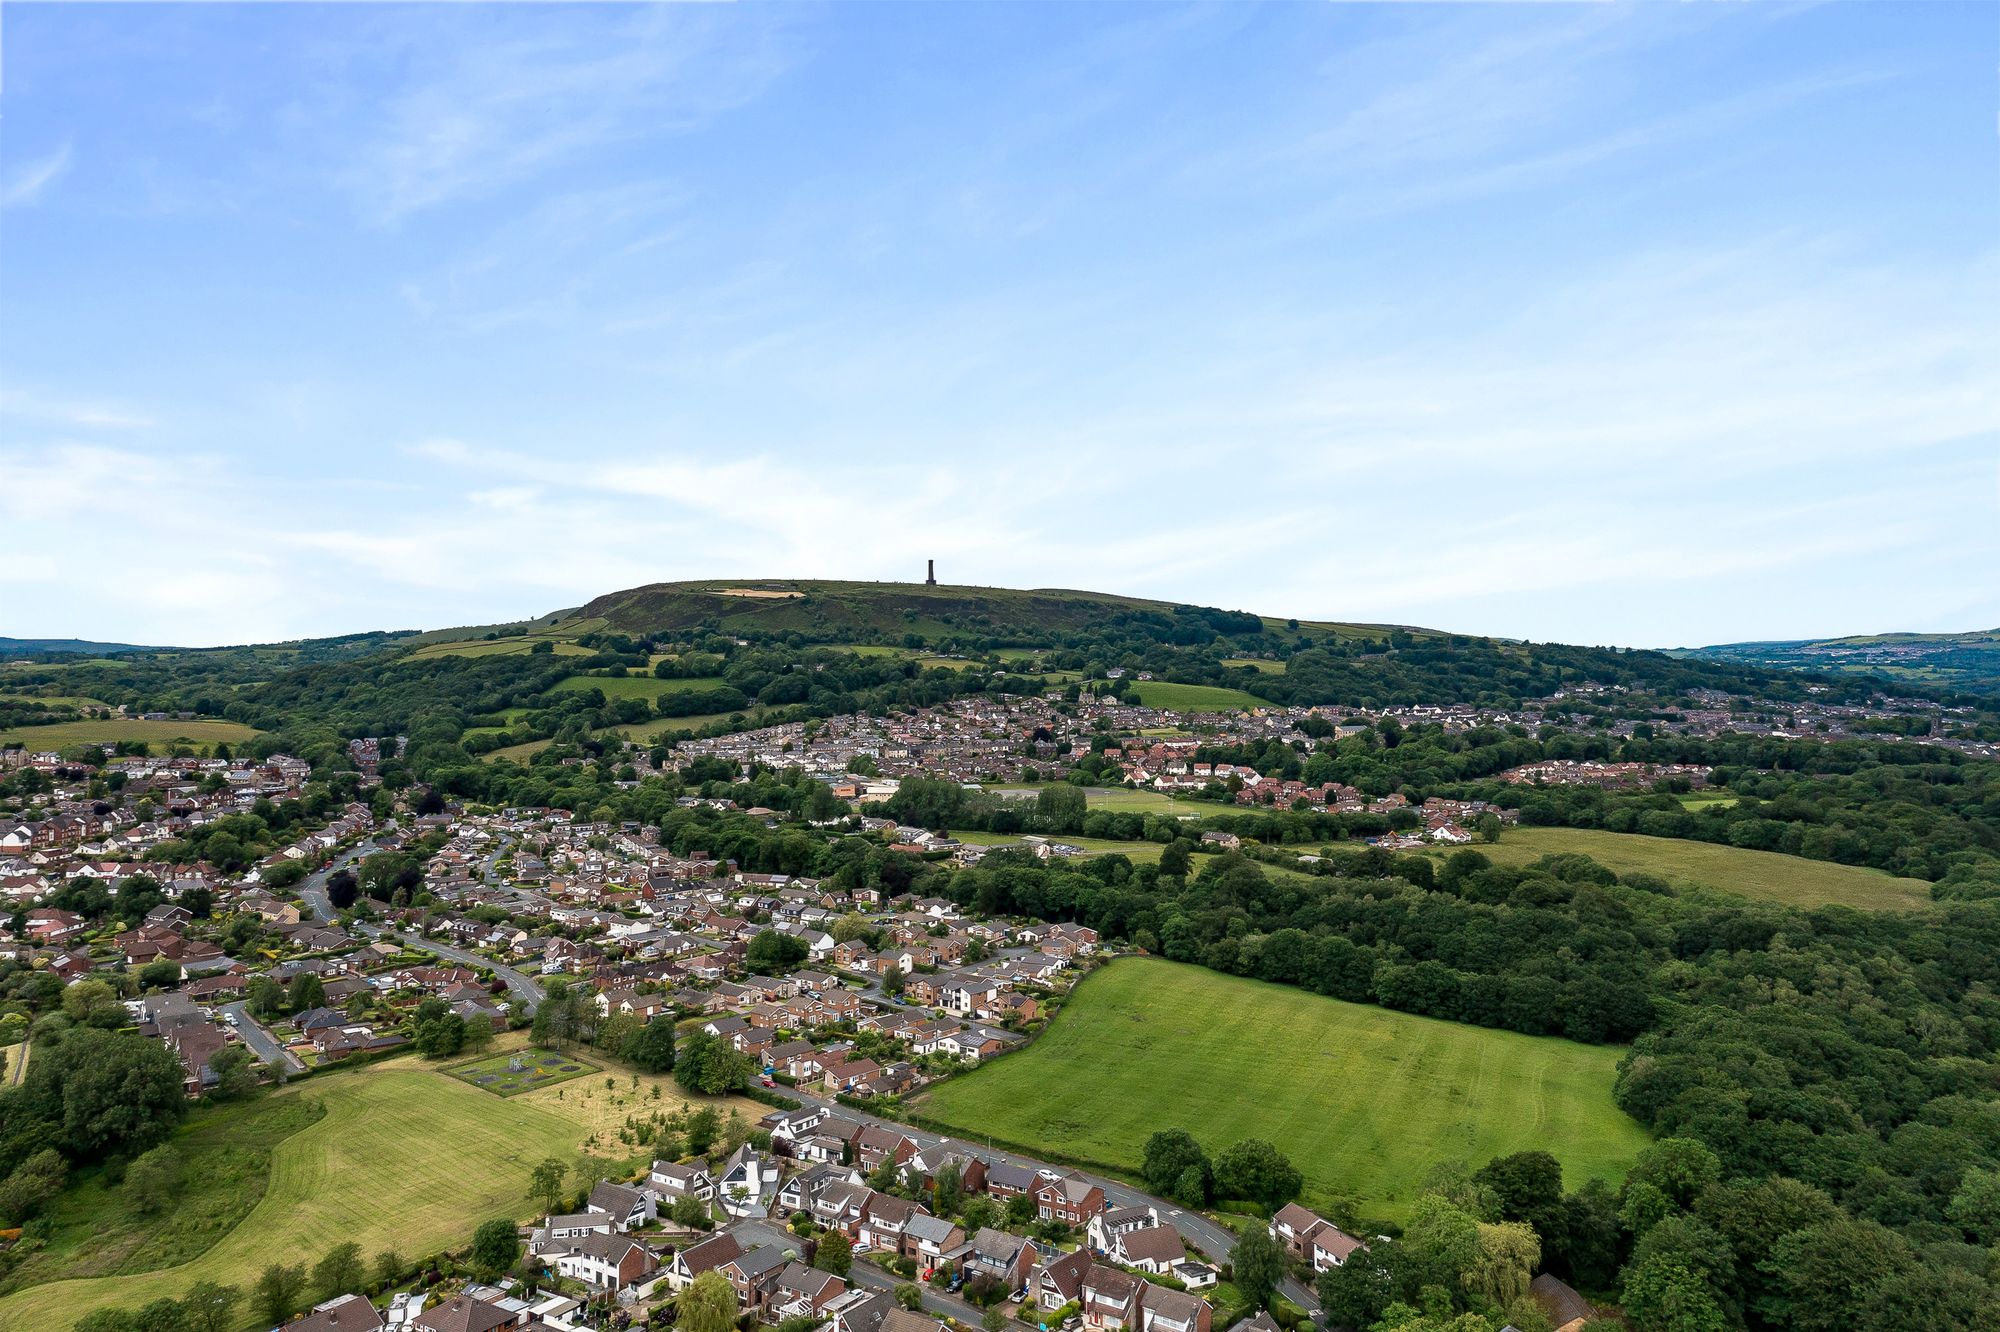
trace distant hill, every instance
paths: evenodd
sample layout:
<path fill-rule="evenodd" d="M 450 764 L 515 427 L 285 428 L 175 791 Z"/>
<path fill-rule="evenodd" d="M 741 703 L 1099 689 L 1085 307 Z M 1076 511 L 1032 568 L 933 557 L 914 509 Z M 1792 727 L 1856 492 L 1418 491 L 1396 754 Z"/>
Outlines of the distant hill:
<path fill-rule="evenodd" d="M 25 656 L 52 653 L 98 656 L 118 653 L 161 650 L 132 644 L 101 642 L 77 639 L 40 639 L 0 637 L 0 656 Z"/>
<path fill-rule="evenodd" d="M 2000 692 L 2000 629 L 1939 634 L 1896 633 L 1823 639 L 1748 642 L 1669 650 L 1673 656 L 1738 663 L 1767 669 L 1864 674 L 1929 688 L 1952 687 L 1987 693 Z"/>
<path fill-rule="evenodd" d="M 594 627 L 629 633 L 685 630 L 706 625 L 722 632 L 799 633 L 815 641 L 864 640 L 913 634 L 933 642 L 959 632 L 989 638 L 1017 637 L 1038 642 L 1137 616 L 1169 620 L 1192 613 L 1224 632 L 1285 627 L 1287 622 L 1253 615 L 1087 591 L 814 580 L 727 579 L 654 584 L 600 596 L 574 612 L 563 627 Z M 1398 626 L 1304 623 L 1299 628 L 1328 635 L 1385 635 Z M 1421 637 L 1433 631 L 1404 630 Z"/>

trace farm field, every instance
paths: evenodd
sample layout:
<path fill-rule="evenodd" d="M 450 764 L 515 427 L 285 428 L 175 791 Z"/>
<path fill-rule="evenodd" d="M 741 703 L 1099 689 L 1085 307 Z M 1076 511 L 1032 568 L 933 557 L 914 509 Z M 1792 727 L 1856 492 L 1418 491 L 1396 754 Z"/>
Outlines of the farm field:
<path fill-rule="evenodd" d="M 256 738 L 261 732 L 241 723 L 215 719 L 150 721 L 133 719 L 129 720 L 90 720 L 14 728 L 0 733 L 0 746 L 18 742 L 31 750 L 57 750 L 74 745 L 142 741 L 164 751 L 184 742 L 196 752 L 207 753 L 219 742 L 233 745 Z"/>
<path fill-rule="evenodd" d="M 975 1141 L 986 1134 L 1027 1149 L 1043 1148 L 1129 1174 L 1137 1169 L 1147 1136 L 1162 1128 L 1185 1127 L 1213 1153 L 1246 1136 L 1262 1137 L 1278 1146 L 1306 1176 L 1306 1203 L 1351 1206 L 1360 1218 L 1399 1220 L 1422 1174 L 1439 1160 L 1460 1159 L 1479 1165 L 1495 1155 L 1537 1147 L 1557 1154 L 1571 1188 L 1592 1177 L 1617 1181 L 1648 1139 L 1641 1126 L 1617 1108 L 1610 1097 L 1616 1065 L 1626 1050 L 1467 1026 L 1337 1000 L 1157 959 L 1126 959 L 1085 980 L 1052 1026 L 1026 1050 L 941 1084 L 918 1102 L 920 1112 Z M 1190 1084 L 1228 1094 L 1190 1092 Z"/>
<path fill-rule="evenodd" d="M 1678 888 L 1705 887 L 1805 908 L 1834 904 L 1872 910 L 1912 910 L 1930 904 L 1930 885 L 1922 880 L 1892 876 L 1884 871 L 1702 842 L 1594 830 L 1538 827 L 1506 829 L 1499 842 L 1474 847 L 1498 863 L 1517 866 L 1554 853 L 1583 853 L 1618 873 L 1642 872 L 1656 874 Z"/>
<path fill-rule="evenodd" d="M 261 1123 L 268 1172 L 237 1166 L 225 1195 L 207 1201 L 211 1228 L 172 1240 L 156 1218 L 136 1228 L 114 1252 L 93 1234 L 80 1250 L 79 1278 L 31 1286 L 0 1299 L 0 1329 L 62 1330 L 96 1307 L 135 1307 L 207 1279 L 248 1287 L 271 1261 L 311 1263 L 335 1244 L 353 1239 L 368 1257 L 391 1246 L 411 1257 L 466 1243 L 478 1221 L 498 1214 L 524 1218 L 534 1210 L 526 1189 L 534 1164 L 551 1155 L 567 1160 L 584 1147 L 615 1159 L 625 1156 L 614 1135 L 625 1115 L 673 1110 L 686 1102 L 671 1079 L 621 1074 L 613 1091 L 599 1078 L 587 1096 L 576 1082 L 502 1098 L 408 1058 L 306 1080 L 252 1102 L 198 1115 L 180 1134 L 219 1136 L 233 1148 Z M 59 1215 L 80 1206 L 79 1223 L 99 1229 L 116 1193 L 99 1186 L 75 1190 L 58 1203 Z M 717 1104 L 724 1112 L 762 1109 L 734 1098 Z M 303 1107 L 314 1100 L 324 1111 L 316 1119 Z M 242 1327 L 263 1326 L 246 1312 Z"/>
<path fill-rule="evenodd" d="M 1085 850 L 1093 854 L 1123 854 L 1134 863 L 1157 863 L 1164 848 L 1160 844 L 1142 841 L 1121 841 L 1064 834 L 1051 839 Z M 1020 835 L 991 833 L 980 831 L 955 831 L 952 835 L 961 841 L 975 845 L 1003 845 L 1023 841 Z"/>
<path fill-rule="evenodd" d="M 573 692 L 596 688 L 608 699 L 642 698 L 650 701 L 668 693 L 717 687 L 725 683 L 721 677 L 706 677 L 663 679 L 652 676 L 628 676 L 620 677 L 578 675 L 568 677 L 555 686 L 556 692 Z"/>
<path fill-rule="evenodd" d="M 432 643 L 416 649 L 410 655 L 417 658 L 431 658 L 445 656 L 462 656 L 473 657 L 526 654 L 538 642 L 551 642 L 553 655 L 562 656 L 592 656 L 592 651 L 572 642 L 551 639 L 539 635 L 488 640 L 478 639 L 463 641 Z"/>
<path fill-rule="evenodd" d="M 1132 691 L 1143 706 L 1183 712 L 1245 710 L 1272 706 L 1269 701 L 1241 690 L 1221 687 L 1149 681 L 1135 685 Z"/>
<path fill-rule="evenodd" d="M 1236 668 L 1249 667 L 1266 674 L 1284 674 L 1285 667 L 1283 662 L 1256 658 L 1227 658 L 1222 661 L 1222 665 Z"/>
<path fill-rule="evenodd" d="M 649 742 L 663 735 L 680 731 L 694 731 L 737 715 L 733 713 L 714 713 L 670 718 L 657 718 L 642 723 L 602 729 L 592 734 L 603 736 L 615 733 L 631 740 Z M 484 756 L 485 762 L 506 759 L 523 763 L 550 744 L 550 740 L 542 739 L 497 749 Z M 746 727 L 754 727 L 763 713 L 761 709 L 753 708 L 743 712 Z"/>

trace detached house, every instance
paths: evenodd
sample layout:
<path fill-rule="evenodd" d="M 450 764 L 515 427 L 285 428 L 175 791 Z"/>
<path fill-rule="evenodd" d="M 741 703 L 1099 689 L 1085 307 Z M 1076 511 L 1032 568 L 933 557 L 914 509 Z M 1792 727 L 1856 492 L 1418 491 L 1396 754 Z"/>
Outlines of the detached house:
<path fill-rule="evenodd" d="M 1055 1219 L 1074 1227 L 1086 1227 L 1091 1219 L 1106 1208 L 1105 1196 L 1102 1189 L 1080 1174 L 1069 1173 L 1059 1176 L 1041 1175 L 1032 1193 L 1039 1217 L 1044 1220 Z"/>

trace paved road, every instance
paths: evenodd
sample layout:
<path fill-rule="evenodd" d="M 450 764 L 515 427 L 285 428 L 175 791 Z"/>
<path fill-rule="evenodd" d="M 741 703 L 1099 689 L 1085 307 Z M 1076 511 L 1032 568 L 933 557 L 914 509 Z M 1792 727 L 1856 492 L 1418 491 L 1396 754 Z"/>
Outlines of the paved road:
<path fill-rule="evenodd" d="M 222 1006 L 222 1011 L 236 1018 L 234 1026 L 246 1046 L 261 1060 L 267 1063 L 280 1059 L 295 1073 L 304 1071 L 304 1064 L 251 1014 L 246 1003 L 240 1001 Z"/>
<path fill-rule="evenodd" d="M 1122 1182 L 1078 1171 L 1102 1188 L 1110 1205 L 1153 1207 L 1164 1222 L 1174 1225 L 1189 1242 L 1217 1264 L 1226 1261 L 1233 1252 L 1235 1235 L 1207 1218 Z M 789 1088 L 783 1093 L 809 1104 L 822 1106 L 843 1115 L 892 1129 L 928 1147 L 942 1141 L 941 1137 L 896 1121 L 883 1119 L 833 1101 Z M 1019 1154 L 955 1139 L 985 1161 L 1005 1163 L 1032 1170 L 1063 1169 Z M 1286 1298 L 1310 1312 L 1318 1312 L 1317 1297 L 1302 1284 L 1288 1277 L 1279 1286 Z"/>
<path fill-rule="evenodd" d="M 339 869 L 381 849 L 372 838 L 365 838 L 353 847 L 342 853 L 320 870 L 314 872 L 300 883 L 300 894 L 320 922 L 332 922 L 337 914 L 331 905 L 326 886 L 328 878 Z"/>
<path fill-rule="evenodd" d="M 487 968 L 505 982 L 510 994 L 522 1001 L 531 1014 L 547 993 L 538 981 L 517 969 L 495 961 L 480 954 L 427 938 L 419 934 L 378 925 L 362 925 L 363 931 L 375 937 L 392 936 L 411 947 L 424 949 L 469 966 Z"/>
<path fill-rule="evenodd" d="M 939 1290 L 924 1282 L 917 1282 L 925 1309 L 938 1316 L 954 1319 L 969 1327 L 980 1327 L 985 1312 L 965 1299 Z M 850 1284 L 885 1293 L 892 1293 L 897 1286 L 906 1283 L 902 1279 L 858 1255 L 850 1270 Z"/>

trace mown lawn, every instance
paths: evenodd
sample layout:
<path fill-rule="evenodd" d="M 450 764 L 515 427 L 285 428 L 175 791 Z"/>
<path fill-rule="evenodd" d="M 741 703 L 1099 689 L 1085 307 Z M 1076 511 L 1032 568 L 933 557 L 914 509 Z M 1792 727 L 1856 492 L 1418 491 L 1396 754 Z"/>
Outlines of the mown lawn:
<path fill-rule="evenodd" d="M 1251 1135 L 1277 1144 L 1304 1173 L 1308 1203 L 1346 1203 L 1367 1219 L 1398 1220 L 1427 1168 L 1449 1158 L 1480 1164 L 1494 1156 L 1532 1148 L 1556 1154 L 1572 1187 L 1591 1177 L 1618 1180 L 1648 1139 L 1639 1124 L 1614 1106 L 1610 1090 L 1623 1047 L 1593 1046 L 1421 1018 L 1155 959 L 1125 959 L 1086 979 L 1051 1027 L 1026 1050 L 939 1086 L 919 1102 L 921 1112 L 975 1141 L 985 1135 L 1030 1149 L 1043 1148 L 1129 1174 L 1137 1169 L 1147 1136 L 1161 1128 L 1184 1127 L 1214 1152 Z"/>
<path fill-rule="evenodd" d="M 130 720 L 89 720 L 20 727 L 0 732 L 0 746 L 18 741 L 31 751 L 58 750 L 74 745 L 142 741 L 163 753 L 184 742 L 197 753 L 208 753 L 216 743 L 238 744 L 255 738 L 261 733 L 248 725 L 224 720 Z"/>
<path fill-rule="evenodd" d="M 1138 683 L 1131 690 L 1143 706 L 1183 712 L 1242 710 L 1274 706 L 1269 701 L 1239 689 L 1155 681 Z"/>
<path fill-rule="evenodd" d="M 1862 909 L 1911 910 L 1930 904 L 1930 885 L 1922 880 L 1892 876 L 1884 871 L 1702 842 L 1585 829 L 1539 828 L 1506 829 L 1496 844 L 1477 844 L 1473 847 L 1500 864 L 1523 865 L 1550 853 L 1584 853 L 1618 874 L 1641 872 L 1656 874 L 1678 888 L 1705 887 L 1805 908 L 1836 904 Z"/>

